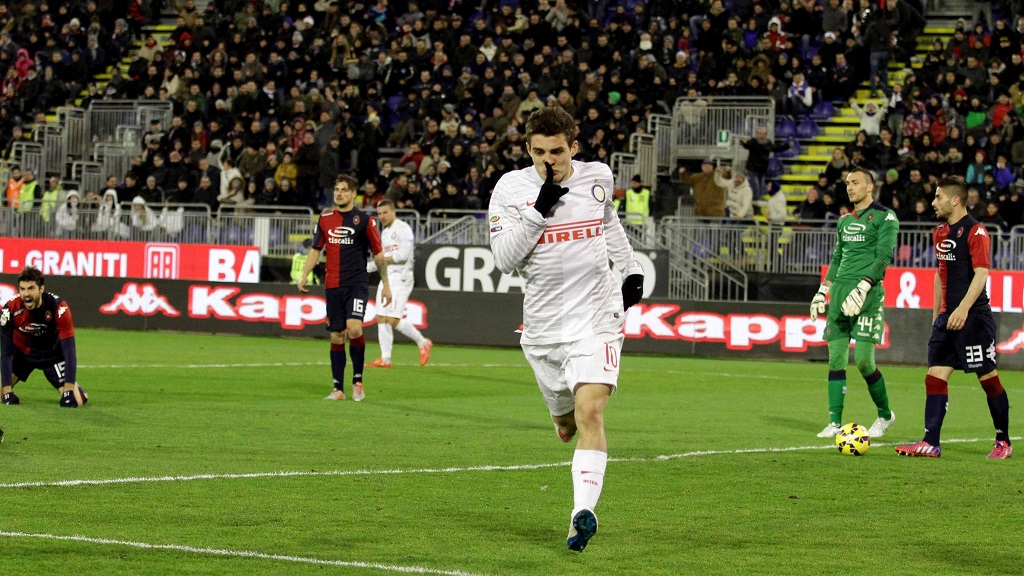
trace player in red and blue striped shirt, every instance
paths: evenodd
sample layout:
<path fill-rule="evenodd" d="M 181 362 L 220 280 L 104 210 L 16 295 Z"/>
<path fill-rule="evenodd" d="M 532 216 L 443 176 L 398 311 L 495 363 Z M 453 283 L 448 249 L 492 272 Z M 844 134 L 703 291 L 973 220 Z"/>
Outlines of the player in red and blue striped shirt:
<path fill-rule="evenodd" d="M 358 184 L 356 179 L 347 175 L 339 175 L 334 190 L 335 207 L 321 213 L 314 231 L 313 240 L 304 268 L 297 285 L 300 292 L 308 292 L 305 287 L 308 277 L 319 260 L 321 251 L 326 251 L 325 295 L 327 310 L 327 328 L 331 335 L 331 363 L 334 389 L 325 399 L 344 400 L 343 384 L 346 364 L 345 345 L 347 339 L 353 366 L 353 400 L 362 401 L 365 396 L 361 377 L 365 361 L 365 340 L 363 336 L 363 320 L 369 293 L 369 276 L 366 268 L 367 254 L 372 254 L 383 283 L 381 306 L 391 300 L 391 291 L 378 228 L 375 220 L 354 205 Z"/>
<path fill-rule="evenodd" d="M 2 402 L 9 405 L 20 404 L 20 399 L 13 391 L 14 385 L 27 379 L 35 369 L 41 370 L 49 382 L 61 393 L 60 407 L 75 407 L 84 405 L 88 398 L 84 391 L 76 384 L 77 358 L 71 309 L 61 297 L 45 291 L 43 274 L 35 267 L 25 267 L 17 278 L 19 294 L 3 305 L 0 311 L 0 385 L 2 389 Z"/>

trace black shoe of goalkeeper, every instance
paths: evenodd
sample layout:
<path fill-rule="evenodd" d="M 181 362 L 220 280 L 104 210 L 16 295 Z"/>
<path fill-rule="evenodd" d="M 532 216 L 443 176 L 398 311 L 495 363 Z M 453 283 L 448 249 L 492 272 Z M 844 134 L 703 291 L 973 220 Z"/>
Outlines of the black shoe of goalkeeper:
<path fill-rule="evenodd" d="M 20 404 L 20 398 L 12 392 L 3 394 L 2 403 L 6 405 L 15 405 Z"/>
<path fill-rule="evenodd" d="M 81 398 L 80 402 L 76 397 L 75 390 L 65 391 L 60 399 L 59 404 L 61 407 L 74 408 L 84 406 L 88 401 L 88 397 L 84 389 L 78 385 L 77 390 Z"/>

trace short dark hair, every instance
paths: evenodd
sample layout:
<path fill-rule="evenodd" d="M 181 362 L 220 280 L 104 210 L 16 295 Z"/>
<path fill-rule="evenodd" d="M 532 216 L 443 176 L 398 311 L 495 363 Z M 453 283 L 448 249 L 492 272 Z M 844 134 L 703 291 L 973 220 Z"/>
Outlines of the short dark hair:
<path fill-rule="evenodd" d="M 392 201 L 387 199 L 383 199 L 378 202 L 376 206 L 378 210 L 382 207 L 390 207 L 395 210 L 395 206 Z"/>
<path fill-rule="evenodd" d="M 964 179 L 958 176 L 945 176 L 939 180 L 937 187 L 942 188 L 948 195 L 958 197 L 961 201 L 961 205 L 966 205 L 968 195 L 968 191 L 966 183 Z"/>
<path fill-rule="evenodd" d="M 359 186 L 356 178 L 348 174 L 339 174 L 336 179 L 335 184 L 345 182 L 348 186 L 350 190 L 354 191 L 358 191 Z"/>
<path fill-rule="evenodd" d="M 576 140 L 577 130 L 575 122 L 571 115 L 561 107 L 544 107 L 533 112 L 529 117 L 526 123 L 526 141 L 532 144 L 532 136 L 537 135 L 548 136 L 565 135 L 567 143 L 571 145 Z"/>
<path fill-rule="evenodd" d="M 873 172 L 863 167 L 853 167 L 849 172 L 850 174 L 857 173 L 862 173 L 867 175 L 870 184 L 875 185 L 875 177 Z"/>
<path fill-rule="evenodd" d="M 44 276 L 40 270 L 32 266 L 26 266 L 21 271 L 17 279 L 19 285 L 24 282 L 31 282 L 40 287 L 44 287 Z"/>

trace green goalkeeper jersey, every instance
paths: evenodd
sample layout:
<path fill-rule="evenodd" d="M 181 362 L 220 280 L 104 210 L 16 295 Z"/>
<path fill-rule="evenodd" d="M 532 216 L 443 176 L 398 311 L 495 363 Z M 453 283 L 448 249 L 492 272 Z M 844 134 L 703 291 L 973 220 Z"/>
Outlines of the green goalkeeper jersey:
<path fill-rule="evenodd" d="M 893 210 L 874 202 L 864 210 L 852 213 L 839 219 L 837 226 L 838 237 L 826 279 L 831 282 L 838 280 L 859 280 L 866 277 L 878 282 L 882 280 L 886 268 L 892 261 L 899 226 L 899 222 Z"/>

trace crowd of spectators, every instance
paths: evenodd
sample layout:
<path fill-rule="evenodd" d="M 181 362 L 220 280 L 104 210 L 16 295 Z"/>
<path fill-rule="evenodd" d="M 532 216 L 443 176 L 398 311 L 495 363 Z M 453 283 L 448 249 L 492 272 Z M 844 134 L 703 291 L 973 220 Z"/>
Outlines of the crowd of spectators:
<path fill-rule="evenodd" d="M 23 135 L 19 127 L 86 88 L 82 107 L 95 98 L 161 98 L 175 105 L 171 125 L 147 125 L 143 151 L 126 174 L 113 175 L 120 199 L 221 204 L 325 206 L 336 174 L 350 170 L 358 176 L 365 206 L 388 197 L 399 209 L 485 209 L 496 180 L 507 171 L 531 165 L 522 134 L 526 116 L 544 106 L 561 106 L 579 120 L 580 159 L 609 162 L 612 153 L 626 150 L 630 134 L 644 130 L 649 113 L 667 113 L 678 96 L 764 95 L 774 98 L 779 114 L 805 115 L 819 101 L 845 102 L 862 81 L 869 80 L 879 102 L 861 109 L 863 134 L 836 154 L 798 214 L 838 213 L 847 202 L 842 182 L 844 169 L 860 165 L 876 169 L 883 184 L 881 200 L 913 220 L 919 199 L 929 203 L 936 179 L 946 172 L 968 176 L 982 206 L 996 201 L 996 215 L 1010 225 L 1021 223 L 1017 183 L 1024 158 L 1024 131 L 1017 129 L 1024 93 L 1021 89 L 1024 18 L 959 29 L 948 43 L 937 42 L 919 70 L 897 85 L 889 85 L 886 65 L 891 58 L 909 65 L 923 22 L 919 0 L 886 0 L 884 8 L 868 0 L 787 1 L 743 0 L 638 1 L 460 0 L 359 1 L 213 0 L 200 11 L 193 0 L 169 0 L 178 19 L 166 45 L 140 32 L 140 26 L 166 7 L 149 1 L 92 2 L 59 1 L 0 5 L 0 69 L 5 78 L 0 119 L 5 148 Z M 130 65 L 114 64 L 109 82 L 95 85 L 89 78 L 128 53 Z M 748 182 L 760 193 L 769 192 L 759 171 Z M 87 190 L 82 197 L 98 201 L 104 190 Z M 755 137 L 748 145 L 772 147 Z M 128 50 L 136 36 L 142 47 Z"/>
<path fill-rule="evenodd" d="M 878 174 L 879 203 L 894 209 L 905 224 L 919 223 L 933 225 L 936 220 L 931 206 L 937 181 L 944 175 L 964 176 L 969 186 L 968 211 L 982 222 L 1005 231 L 1024 222 L 1024 134 L 1021 123 L 1024 106 L 1023 16 L 999 18 L 998 12 L 990 28 L 983 20 L 971 26 L 964 19 L 957 22 L 953 37 L 945 42 L 937 40 L 922 58 L 922 68 L 910 71 L 902 83 L 879 83 L 879 97 L 862 107 L 850 101 L 860 120 L 860 129 L 853 142 L 835 149 L 824 171 L 795 212 L 799 220 L 837 217 L 848 205 L 843 178 L 851 167 L 863 166 Z"/>

